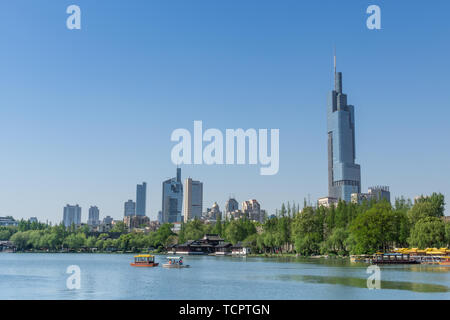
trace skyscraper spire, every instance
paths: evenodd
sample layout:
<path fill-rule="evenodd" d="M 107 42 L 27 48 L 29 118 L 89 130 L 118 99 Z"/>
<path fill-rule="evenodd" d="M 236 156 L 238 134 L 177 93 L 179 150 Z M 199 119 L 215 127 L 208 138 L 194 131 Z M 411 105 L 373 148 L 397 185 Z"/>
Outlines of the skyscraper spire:
<path fill-rule="evenodd" d="M 337 68 L 336 53 L 336 46 L 334 46 L 334 68 L 335 80 L 336 78 Z"/>
<path fill-rule="evenodd" d="M 336 47 L 334 47 L 334 71 L 335 87 L 335 91 L 338 93 L 342 93 L 342 74 L 341 72 L 337 72 L 337 62 L 336 51 Z"/>

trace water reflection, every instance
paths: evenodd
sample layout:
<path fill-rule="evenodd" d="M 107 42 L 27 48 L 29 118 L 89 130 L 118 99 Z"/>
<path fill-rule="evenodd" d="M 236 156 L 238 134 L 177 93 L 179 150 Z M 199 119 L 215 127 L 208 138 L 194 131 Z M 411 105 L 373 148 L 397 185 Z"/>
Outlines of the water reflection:
<path fill-rule="evenodd" d="M 285 281 L 298 281 L 316 284 L 328 284 L 341 285 L 362 288 L 367 288 L 367 279 L 351 277 L 320 276 L 314 275 L 280 275 L 275 278 Z M 440 293 L 449 292 L 450 288 L 443 285 L 420 283 L 397 281 L 385 281 L 381 280 L 381 289 L 405 290 L 424 293 Z"/>

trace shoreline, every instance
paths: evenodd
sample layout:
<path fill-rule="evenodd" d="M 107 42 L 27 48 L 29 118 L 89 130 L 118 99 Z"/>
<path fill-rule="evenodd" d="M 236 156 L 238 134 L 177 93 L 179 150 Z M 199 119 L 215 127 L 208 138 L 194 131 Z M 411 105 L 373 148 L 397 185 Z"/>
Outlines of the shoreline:
<path fill-rule="evenodd" d="M 293 253 L 272 254 L 264 253 L 253 254 L 241 255 L 206 255 L 208 254 L 200 255 L 189 255 L 184 254 L 183 256 L 203 256 L 226 257 L 251 257 L 274 258 L 297 258 L 320 259 L 349 259 L 351 256 L 326 255 L 322 255 L 304 256 Z M 14 252 L 0 251 L 0 253 L 15 253 L 28 254 L 32 253 L 41 254 L 131 254 L 143 254 L 162 255 L 166 255 L 177 254 L 170 252 L 157 252 L 149 251 L 125 252 L 121 251 L 109 252 L 104 251 L 88 252 L 66 251 L 45 251 L 38 250 L 34 251 L 16 251 Z"/>

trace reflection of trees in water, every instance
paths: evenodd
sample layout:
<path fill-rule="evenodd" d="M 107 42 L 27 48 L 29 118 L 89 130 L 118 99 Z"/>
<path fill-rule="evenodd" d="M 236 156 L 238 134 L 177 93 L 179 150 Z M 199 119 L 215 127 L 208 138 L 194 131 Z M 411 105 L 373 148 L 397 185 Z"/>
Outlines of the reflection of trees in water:
<path fill-rule="evenodd" d="M 367 288 L 367 279 L 363 278 L 345 277 L 322 276 L 306 275 L 280 275 L 276 279 L 290 281 L 298 281 L 310 283 L 341 285 L 362 288 Z M 409 291 L 425 293 L 437 293 L 450 292 L 450 288 L 443 285 L 420 283 L 397 281 L 385 281 L 381 280 L 381 289 L 405 290 Z"/>

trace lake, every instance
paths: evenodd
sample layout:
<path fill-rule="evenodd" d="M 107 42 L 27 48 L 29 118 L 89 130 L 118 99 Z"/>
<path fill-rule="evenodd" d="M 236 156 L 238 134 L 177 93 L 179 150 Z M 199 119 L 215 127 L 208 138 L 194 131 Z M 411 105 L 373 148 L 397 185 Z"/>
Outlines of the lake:
<path fill-rule="evenodd" d="M 164 255 L 157 255 L 155 260 L 161 264 L 157 268 L 136 268 L 129 265 L 134 255 L 122 254 L 71 254 L 23 253 L 0 253 L 0 299 L 205 299 L 267 299 L 271 300 L 310 299 L 450 299 L 450 267 L 431 265 L 403 265 L 381 267 L 381 289 L 368 290 L 367 279 L 370 275 L 366 273 L 367 264 L 351 264 L 348 260 L 336 259 L 277 258 L 241 257 L 186 256 L 184 260 L 192 268 L 178 269 L 167 269 L 160 266 L 166 260 Z M 69 290 L 65 284 L 69 276 L 66 272 L 69 265 L 78 265 L 81 271 L 81 288 L 77 290 Z"/>

